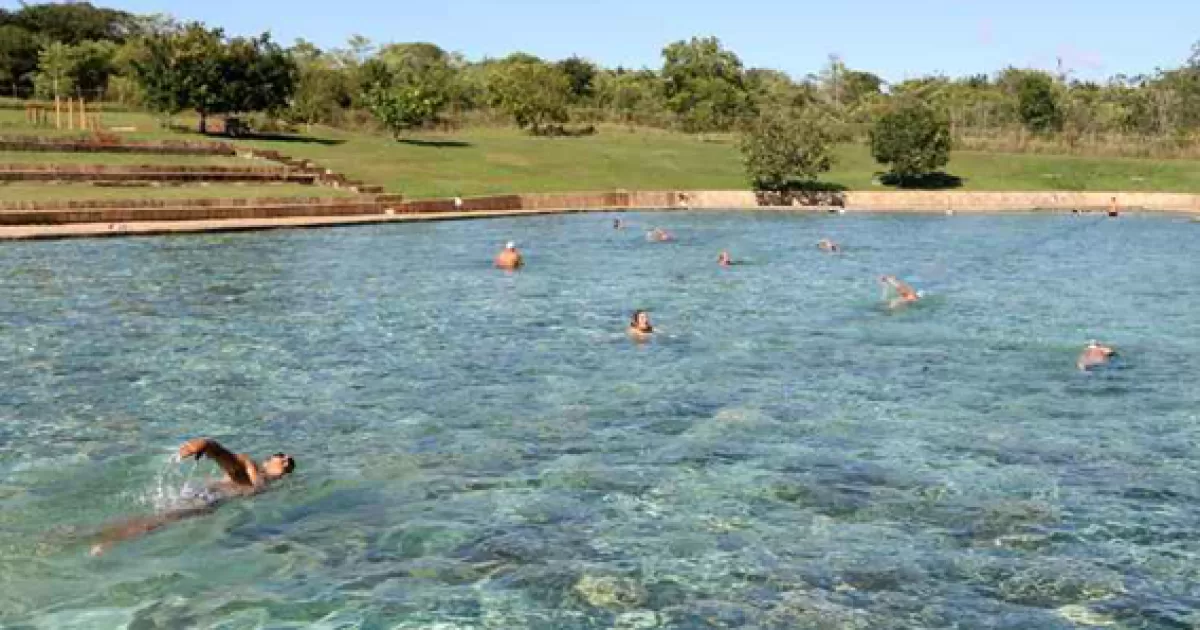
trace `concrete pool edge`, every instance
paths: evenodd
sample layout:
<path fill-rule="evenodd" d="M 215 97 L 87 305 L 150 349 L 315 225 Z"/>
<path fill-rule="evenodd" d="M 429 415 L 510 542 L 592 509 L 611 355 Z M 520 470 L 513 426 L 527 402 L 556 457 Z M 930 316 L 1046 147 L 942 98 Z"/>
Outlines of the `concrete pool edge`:
<path fill-rule="evenodd" d="M 205 217 L 203 211 L 198 211 L 195 219 L 171 221 L 108 221 L 92 223 L 39 224 L 0 227 L 0 240 L 22 240 L 107 237 L 330 227 L 371 224 L 500 218 L 587 212 L 613 212 L 647 210 L 744 210 L 787 211 L 819 213 L 833 211 L 908 214 L 948 213 L 981 214 L 1044 212 L 1065 212 L 1074 209 L 1103 210 L 1115 196 L 1121 208 L 1138 211 L 1200 215 L 1200 195 L 1175 193 L 1111 192 L 1076 192 L 858 191 L 819 193 L 804 202 L 794 199 L 790 205 L 777 203 L 780 199 L 749 191 L 616 191 L 599 193 L 560 193 L 486 196 L 461 199 L 410 200 L 383 205 L 383 213 L 334 216 L 308 216 L 226 219 Z"/>

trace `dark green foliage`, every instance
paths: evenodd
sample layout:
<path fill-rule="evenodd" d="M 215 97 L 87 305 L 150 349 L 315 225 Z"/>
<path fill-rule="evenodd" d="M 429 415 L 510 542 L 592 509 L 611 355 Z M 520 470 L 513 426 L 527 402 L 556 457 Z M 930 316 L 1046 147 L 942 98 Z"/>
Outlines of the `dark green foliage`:
<path fill-rule="evenodd" d="M 531 61 L 524 57 L 514 60 L 511 56 L 508 60 L 495 64 L 489 69 L 488 92 L 491 105 L 511 117 L 520 128 L 529 130 L 535 134 L 540 134 L 546 125 L 554 123 L 564 123 L 569 120 L 568 103 L 570 92 L 570 79 L 557 68 L 540 61 Z"/>
<path fill-rule="evenodd" d="M 556 63 L 557 68 L 569 79 L 570 100 L 574 104 L 580 104 L 588 100 L 594 95 L 596 77 L 598 73 L 597 67 L 590 62 L 575 56 Z"/>
<path fill-rule="evenodd" d="M 0 25 L 0 90 L 13 86 L 28 87 L 31 83 L 38 66 L 38 54 L 42 46 L 42 39 L 23 27 L 11 23 Z"/>
<path fill-rule="evenodd" d="M 723 48 L 716 37 L 707 37 L 675 42 L 663 50 L 664 63 L 661 71 L 667 105 L 678 117 L 683 128 L 688 131 L 717 131 L 730 129 L 754 111 L 746 86 L 742 63 L 736 54 Z"/>
<path fill-rule="evenodd" d="M 1054 81 L 1050 76 L 1043 73 L 1030 72 L 1025 74 L 1020 80 L 1017 87 L 1018 109 L 1020 119 L 1026 127 L 1035 132 L 1057 131 L 1062 128 L 1063 117 L 1056 98 Z"/>
<path fill-rule="evenodd" d="M 915 98 L 900 98 L 879 119 L 870 132 L 870 143 L 872 154 L 876 161 L 888 167 L 892 176 L 903 183 L 937 172 L 948 163 L 951 144 L 949 124 L 945 116 L 939 111 Z"/>
<path fill-rule="evenodd" d="M 200 132 L 206 132 L 208 115 L 277 110 L 287 105 L 294 91 L 297 72 L 295 61 L 265 34 L 256 38 L 236 38 L 228 41 L 221 30 L 210 30 L 199 24 L 191 24 L 177 32 L 147 37 L 140 54 L 132 63 L 134 73 L 142 87 L 146 104 L 157 111 L 169 114 L 191 108 L 200 115 Z"/>
<path fill-rule="evenodd" d="M 833 164 L 832 148 L 833 140 L 824 121 L 811 114 L 798 114 L 795 110 L 773 109 L 761 114 L 743 135 L 740 146 L 749 178 L 755 189 L 780 192 L 808 186 L 821 174 L 829 171 Z"/>

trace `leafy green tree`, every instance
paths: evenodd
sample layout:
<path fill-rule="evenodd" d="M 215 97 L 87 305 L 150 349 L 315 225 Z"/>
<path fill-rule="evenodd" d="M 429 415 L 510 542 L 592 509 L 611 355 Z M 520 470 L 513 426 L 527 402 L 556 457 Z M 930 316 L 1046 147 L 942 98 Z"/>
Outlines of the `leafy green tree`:
<path fill-rule="evenodd" d="M 433 92 L 420 85 L 400 85 L 389 88 L 379 88 L 368 91 L 364 96 L 364 102 L 375 118 L 398 138 L 411 129 L 418 128 L 435 120 L 446 103 L 446 94 Z"/>
<path fill-rule="evenodd" d="M 546 124 L 567 122 L 569 118 L 567 106 L 570 92 L 570 79 L 557 68 L 540 61 L 530 61 L 527 56 L 494 64 L 489 70 L 488 91 L 491 105 L 511 117 L 520 128 L 529 130 L 535 134 L 542 133 Z"/>
<path fill-rule="evenodd" d="M 19 89 L 30 85 L 38 66 L 38 56 L 42 48 L 42 38 L 23 27 L 11 23 L 0 25 L 0 90 L 11 87 L 15 97 Z"/>
<path fill-rule="evenodd" d="M 9 21 L 31 32 L 39 34 L 48 40 L 74 46 L 86 41 L 111 41 L 120 43 L 139 34 L 140 19 L 129 13 L 112 9 L 98 8 L 87 2 L 65 2 L 61 3 L 23 4 L 21 9 L 11 14 Z"/>
<path fill-rule="evenodd" d="M 71 46 L 55 41 L 39 52 L 38 63 L 39 70 L 34 80 L 36 93 L 40 98 L 75 97 L 75 69 L 76 61 L 74 51 Z"/>
<path fill-rule="evenodd" d="M 339 111 L 349 107 L 353 101 L 350 91 L 350 72 L 340 65 L 340 60 L 335 56 L 326 54 L 308 42 L 299 39 L 289 52 L 297 67 L 297 78 L 294 94 L 286 114 L 290 121 L 303 123 L 308 125 L 334 122 Z"/>
<path fill-rule="evenodd" d="M 832 151 L 833 139 L 825 122 L 810 113 L 803 114 L 784 109 L 773 109 L 762 113 L 742 136 L 740 147 L 748 175 L 754 187 L 759 190 L 782 192 L 811 185 L 821 174 L 829 171 L 834 163 Z"/>
<path fill-rule="evenodd" d="M 901 98 L 876 122 L 869 135 L 872 154 L 877 162 L 889 167 L 891 174 L 903 183 L 938 171 L 948 163 L 951 140 L 948 120 L 941 112 L 918 100 L 910 98 Z"/>
<path fill-rule="evenodd" d="M 596 65 L 577 56 L 573 56 L 567 59 L 557 62 L 556 67 L 569 78 L 570 92 L 570 101 L 576 105 L 584 103 L 594 96 L 596 79 L 598 72 Z"/>
<path fill-rule="evenodd" d="M 679 118 L 686 131 L 704 131 L 727 130 L 753 112 L 752 104 L 746 88 L 742 63 L 736 54 L 723 48 L 716 37 L 707 37 L 672 43 L 663 50 L 664 63 L 661 71 L 667 105 Z"/>
<path fill-rule="evenodd" d="M 1037 132 L 1057 131 L 1062 128 L 1063 116 L 1055 90 L 1054 80 L 1048 74 L 1037 72 L 1027 72 L 1021 78 L 1017 86 L 1018 110 L 1021 121 L 1032 131 Z"/>
<path fill-rule="evenodd" d="M 375 118 L 398 138 L 406 132 L 433 122 L 451 100 L 454 75 L 450 55 L 435 45 L 426 43 L 411 43 L 387 45 L 363 67 L 369 71 L 362 76 L 376 81 L 364 90 L 362 101 Z"/>
<path fill-rule="evenodd" d="M 294 91 L 297 72 L 295 62 L 265 34 L 257 38 L 226 40 L 222 31 L 195 23 L 176 32 L 148 37 L 143 45 L 141 57 L 133 61 L 133 71 L 143 90 L 145 103 L 156 111 L 171 114 L 187 109 L 195 110 L 200 117 L 199 132 L 207 133 L 207 118 L 211 115 L 275 110 L 286 107 Z"/>

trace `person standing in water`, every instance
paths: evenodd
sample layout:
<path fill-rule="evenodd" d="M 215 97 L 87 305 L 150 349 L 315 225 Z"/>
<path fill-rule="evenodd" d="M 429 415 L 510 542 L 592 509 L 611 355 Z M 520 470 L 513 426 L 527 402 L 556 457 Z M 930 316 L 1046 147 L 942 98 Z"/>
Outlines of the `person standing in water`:
<path fill-rule="evenodd" d="M 1116 354 L 1116 350 L 1111 347 L 1092 340 L 1088 344 L 1082 352 L 1077 360 L 1077 368 L 1082 371 L 1087 371 L 1093 368 L 1100 367 L 1108 364 Z"/>
<path fill-rule="evenodd" d="M 497 268 L 508 270 L 510 271 L 520 269 L 523 265 L 523 259 L 514 242 L 510 241 L 506 245 L 504 249 L 496 257 L 494 263 Z"/>
<path fill-rule="evenodd" d="M 920 300 L 920 295 L 913 287 L 893 276 L 882 276 L 879 281 L 886 287 L 893 289 L 896 293 L 897 297 L 889 301 L 888 305 L 890 309 L 895 309 L 910 304 L 914 303 Z"/>
<path fill-rule="evenodd" d="M 727 251 L 721 251 L 718 257 L 718 264 L 723 267 L 728 267 L 733 265 L 734 263 L 730 255 Z"/>
<path fill-rule="evenodd" d="M 251 496 L 264 491 L 273 484 L 295 471 L 295 462 L 292 456 L 279 452 L 257 463 L 249 455 L 233 453 L 211 438 L 198 438 L 186 442 L 179 448 L 178 455 L 181 461 L 193 457 L 197 460 L 207 457 L 219 466 L 225 474 L 224 478 L 209 485 L 204 493 L 194 498 L 190 505 L 155 515 L 127 520 L 106 527 L 99 533 L 99 540 L 91 549 L 91 555 L 101 555 L 117 543 L 146 535 L 175 522 L 212 513 L 224 501 L 231 498 Z"/>
<path fill-rule="evenodd" d="M 1110 201 L 1110 208 L 1109 206 L 1108 216 L 1114 218 L 1119 217 L 1119 206 L 1116 197 L 1112 197 Z"/>
<path fill-rule="evenodd" d="M 651 323 L 647 312 L 643 310 L 638 310 L 633 313 L 627 330 L 628 334 L 636 339 L 642 340 L 647 339 L 654 333 L 654 328 Z"/>

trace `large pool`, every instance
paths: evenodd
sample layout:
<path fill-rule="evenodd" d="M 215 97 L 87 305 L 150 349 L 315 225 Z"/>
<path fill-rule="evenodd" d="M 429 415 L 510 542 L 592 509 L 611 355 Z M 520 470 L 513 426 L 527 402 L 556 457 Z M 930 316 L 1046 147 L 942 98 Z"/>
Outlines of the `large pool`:
<path fill-rule="evenodd" d="M 1066 628 L 1070 627 L 1187 628 L 1200 624 L 1200 276 L 1200 226 L 1179 218 L 1066 216 L 934 217 L 714 212 L 624 215 L 632 228 L 618 233 L 602 215 L 209 236 L 5 244 L 0 254 L 0 625 L 45 627 L 396 628 Z M 284 449 L 298 458 L 298 473 L 275 489 L 90 558 L 90 535 L 108 522 L 153 511 L 216 468 L 169 462 L 180 442 L 204 434 L 259 457 Z M 895 273 L 926 291 L 923 303 L 893 315 L 880 307 L 879 274 Z M 1108 371 L 1082 375 L 1073 362 L 1089 337 L 1118 345 L 1124 360 Z M 490 257 L 509 238 L 526 250 L 529 268 L 513 276 L 490 269 Z M 633 344 L 622 331 L 633 308 L 648 308 L 661 333 L 651 344 Z M 650 244 L 641 233 L 656 224 L 674 231 L 677 243 Z M 841 256 L 822 255 L 813 245 L 823 236 L 846 244 Z M 714 264 L 721 248 L 747 263 L 727 270 Z"/>

